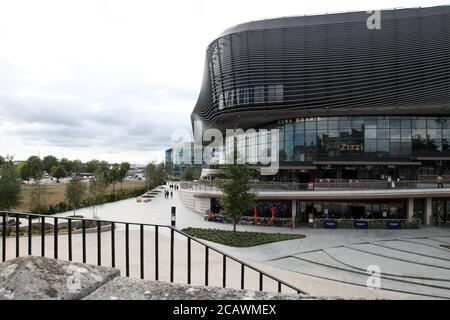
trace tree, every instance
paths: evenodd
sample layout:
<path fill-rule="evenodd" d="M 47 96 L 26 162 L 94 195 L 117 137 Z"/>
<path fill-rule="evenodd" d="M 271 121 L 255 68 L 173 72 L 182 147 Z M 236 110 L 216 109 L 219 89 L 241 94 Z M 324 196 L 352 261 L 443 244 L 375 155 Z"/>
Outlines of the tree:
<path fill-rule="evenodd" d="M 127 173 L 130 169 L 131 166 L 130 163 L 126 162 L 122 162 L 120 165 L 120 170 L 119 181 L 121 186 L 121 193 L 122 191 L 122 187 L 123 181 L 126 177 Z"/>
<path fill-rule="evenodd" d="M 65 194 L 65 196 L 68 202 L 73 206 L 74 210 L 74 217 L 75 215 L 76 209 L 80 206 L 83 199 L 85 195 L 86 189 L 85 185 L 81 180 L 79 177 L 73 177 L 69 182 L 66 187 Z"/>
<path fill-rule="evenodd" d="M 222 167 L 225 180 L 217 185 L 221 190 L 223 194 L 219 201 L 223 209 L 223 214 L 233 220 L 233 232 L 236 232 L 236 225 L 240 215 L 252 207 L 256 199 L 256 194 L 249 191 L 250 189 L 250 183 L 252 175 L 252 170 L 245 164 L 239 164 L 238 161 L 237 138 L 234 136 L 234 151 L 230 158 L 232 164 L 228 164 Z"/>
<path fill-rule="evenodd" d="M 47 156 L 43 158 L 42 162 L 44 169 L 47 173 L 51 174 L 53 167 L 57 167 L 60 164 L 57 158 L 51 155 L 47 155 Z"/>
<path fill-rule="evenodd" d="M 164 164 L 160 163 L 160 164 L 149 163 L 146 168 L 146 178 L 147 182 L 148 190 L 150 190 L 150 186 L 154 187 L 159 186 L 165 184 L 165 178 L 166 174 L 165 173 Z"/>
<path fill-rule="evenodd" d="M 118 164 L 114 164 L 110 170 L 109 171 L 109 181 L 113 186 L 113 192 L 115 192 L 115 186 L 118 181 L 119 183 L 120 177 L 120 167 Z"/>
<path fill-rule="evenodd" d="M 74 173 L 73 172 L 74 161 L 71 161 L 66 158 L 62 158 L 59 163 L 61 165 L 65 168 L 66 172 L 70 173 Z"/>
<path fill-rule="evenodd" d="M 0 165 L 0 209 L 6 210 L 4 209 L 10 210 L 18 205 L 20 201 L 21 185 L 22 185 L 19 174 L 11 160 L 12 159 L 7 159 L 4 163 Z"/>
<path fill-rule="evenodd" d="M 18 173 L 20 176 L 22 180 L 24 180 L 29 181 L 31 177 L 30 176 L 30 172 L 29 167 L 27 162 L 22 162 L 18 164 L 17 169 Z"/>
<path fill-rule="evenodd" d="M 83 163 L 79 160 L 75 160 L 70 162 L 70 169 L 66 168 L 66 170 L 69 174 L 70 173 L 74 175 L 77 175 L 81 173 L 83 169 Z"/>
<path fill-rule="evenodd" d="M 41 180 L 43 176 L 44 168 L 42 161 L 38 156 L 30 156 L 27 161 L 27 165 L 29 173 L 29 177 L 37 181 L 37 180 Z"/>
<path fill-rule="evenodd" d="M 187 181 L 191 181 L 194 180 L 194 172 L 192 166 L 188 166 L 184 169 L 183 174 L 183 180 Z"/>
<path fill-rule="evenodd" d="M 33 184 L 30 193 L 31 193 L 30 202 L 30 210 L 31 212 L 39 214 L 47 209 L 47 191 L 48 191 L 45 185 L 42 185 L 40 180 L 36 180 Z"/>
<path fill-rule="evenodd" d="M 94 218 L 97 214 L 97 206 L 101 204 L 105 196 L 108 183 L 105 174 L 104 170 L 101 169 L 103 168 L 99 168 L 95 171 L 94 175 L 89 184 L 89 199 L 94 211 Z"/>
<path fill-rule="evenodd" d="M 66 169 L 61 165 L 57 165 L 59 166 L 54 166 L 51 170 L 51 176 L 57 179 L 57 183 L 59 183 L 59 179 L 62 178 L 67 177 L 67 174 L 68 176 Z"/>
<path fill-rule="evenodd" d="M 89 174 L 90 173 L 94 174 L 98 168 L 100 164 L 101 163 L 97 160 L 91 160 L 86 163 L 86 170 Z"/>

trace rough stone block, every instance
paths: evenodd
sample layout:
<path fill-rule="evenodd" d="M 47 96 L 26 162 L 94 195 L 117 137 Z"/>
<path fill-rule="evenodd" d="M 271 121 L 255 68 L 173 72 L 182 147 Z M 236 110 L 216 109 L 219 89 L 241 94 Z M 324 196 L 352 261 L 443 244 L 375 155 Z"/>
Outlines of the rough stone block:
<path fill-rule="evenodd" d="M 0 264 L 0 300 L 36 300 L 59 299 L 70 300 L 84 297 L 112 279 L 120 275 L 120 271 L 116 269 L 51 259 L 47 258 L 30 256 L 18 258 Z"/>

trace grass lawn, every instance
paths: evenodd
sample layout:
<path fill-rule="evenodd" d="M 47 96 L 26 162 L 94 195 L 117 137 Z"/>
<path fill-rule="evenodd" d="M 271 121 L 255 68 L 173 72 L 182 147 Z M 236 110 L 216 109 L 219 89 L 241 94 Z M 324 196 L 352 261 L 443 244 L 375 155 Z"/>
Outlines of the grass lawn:
<path fill-rule="evenodd" d="M 61 183 L 55 184 L 44 185 L 47 189 L 47 193 L 46 202 L 49 205 L 54 205 L 59 203 L 65 201 L 65 188 L 66 184 Z M 29 211 L 31 197 L 30 195 L 32 186 L 24 184 L 22 187 L 21 196 L 21 202 L 18 207 L 14 209 L 20 212 L 25 212 Z M 132 190 L 145 186 L 145 181 L 131 181 L 125 180 L 123 183 L 123 191 Z M 116 192 L 120 190 L 120 182 L 115 187 Z M 112 185 L 108 187 L 108 192 L 112 193 L 113 189 Z"/>
<path fill-rule="evenodd" d="M 442 245 L 441 246 L 445 248 L 450 249 L 450 245 L 444 245 L 446 244 Z"/>
<path fill-rule="evenodd" d="M 214 229 L 190 228 L 184 228 L 182 231 L 194 237 L 229 246 L 236 247 L 250 247 L 274 242 L 298 239 L 301 239 L 305 237 L 304 235 L 284 234 L 278 233 L 246 232 L 237 231 L 235 234 L 233 231 Z"/>

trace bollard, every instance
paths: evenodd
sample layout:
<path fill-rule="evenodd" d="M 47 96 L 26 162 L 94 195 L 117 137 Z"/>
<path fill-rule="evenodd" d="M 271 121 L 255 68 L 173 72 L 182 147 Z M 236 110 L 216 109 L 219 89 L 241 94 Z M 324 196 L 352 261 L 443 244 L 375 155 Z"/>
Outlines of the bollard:
<path fill-rule="evenodd" d="M 175 227 L 176 223 L 176 207 L 172 206 L 171 209 L 171 226 L 174 227 Z"/>

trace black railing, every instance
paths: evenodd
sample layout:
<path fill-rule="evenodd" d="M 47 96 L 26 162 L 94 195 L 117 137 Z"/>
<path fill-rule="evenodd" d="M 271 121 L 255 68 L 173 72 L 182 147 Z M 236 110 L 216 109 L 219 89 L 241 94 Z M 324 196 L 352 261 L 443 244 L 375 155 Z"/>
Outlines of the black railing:
<path fill-rule="evenodd" d="M 165 272 L 169 281 L 174 282 L 192 284 L 197 280 L 196 284 L 208 286 L 213 285 L 228 288 L 275 291 L 281 292 L 285 289 L 301 294 L 305 292 L 292 285 L 216 248 L 210 246 L 206 243 L 168 225 L 148 224 L 90 219 L 85 219 L 77 217 L 56 217 L 34 214 L 11 212 L 0 212 L 1 219 L 2 261 L 16 257 L 33 254 L 36 247 L 40 245 L 40 255 L 45 258 L 47 250 L 54 249 L 51 257 L 86 263 L 90 260 L 94 260 L 96 265 L 105 265 L 105 260 L 109 260 L 107 266 L 124 270 L 127 277 L 133 276 L 151 280 L 162 280 L 161 271 Z M 120 244 L 119 232 L 123 233 L 124 242 Z M 119 250 L 122 251 L 123 262 L 119 263 Z M 154 236 L 145 237 L 148 232 L 153 232 Z M 153 266 L 154 276 L 149 268 L 151 264 Z M 154 261 L 146 264 L 146 258 Z M 197 251 L 193 250 L 194 245 L 199 247 Z M 110 259 L 103 259 L 108 253 Z M 252 272 L 254 277 L 246 276 Z M 164 247 L 163 237 L 167 240 Z M 76 259 L 77 252 L 82 254 Z M 216 263 L 212 263 L 215 254 Z M 63 246 L 67 251 L 60 251 Z M 153 241 L 153 246 L 147 243 Z M 175 272 L 175 268 L 182 269 Z M 26 226 L 20 227 L 25 222 Z M 148 253 L 153 250 L 153 255 Z M 136 229 L 133 234 L 132 228 Z"/>

